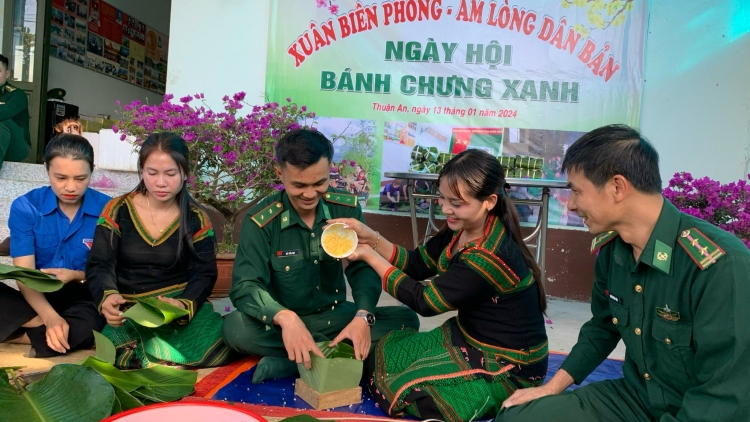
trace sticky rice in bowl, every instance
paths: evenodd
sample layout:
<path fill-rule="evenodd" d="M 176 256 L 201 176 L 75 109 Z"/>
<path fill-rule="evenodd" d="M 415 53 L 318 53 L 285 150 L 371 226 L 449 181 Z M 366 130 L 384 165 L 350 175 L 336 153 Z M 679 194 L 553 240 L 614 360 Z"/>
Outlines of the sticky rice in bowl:
<path fill-rule="evenodd" d="M 358 238 L 356 232 L 350 229 L 344 228 L 344 224 L 340 223 L 329 225 L 323 232 L 321 238 L 321 243 L 325 252 L 332 257 L 337 258 L 345 258 L 354 252 L 358 244 Z"/>

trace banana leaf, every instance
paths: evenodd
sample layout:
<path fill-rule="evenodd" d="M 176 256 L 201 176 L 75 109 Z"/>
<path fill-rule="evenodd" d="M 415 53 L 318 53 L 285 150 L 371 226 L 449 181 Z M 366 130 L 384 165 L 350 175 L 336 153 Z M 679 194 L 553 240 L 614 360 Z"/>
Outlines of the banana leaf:
<path fill-rule="evenodd" d="M 82 365 L 91 367 L 101 374 L 107 381 L 141 402 L 155 403 L 175 401 L 191 393 L 197 381 L 197 372 L 161 366 L 136 370 L 122 371 L 107 363 L 99 360 L 94 357 L 89 357 Z"/>
<path fill-rule="evenodd" d="M 141 387 L 132 392 L 133 396 L 148 400 L 152 402 L 167 402 L 177 400 L 191 393 L 197 381 L 197 372 L 179 369 L 163 366 L 156 366 L 127 372 L 141 383 Z"/>
<path fill-rule="evenodd" d="M 306 414 L 300 414 L 298 415 L 283 419 L 279 422 L 323 422 L 323 420 L 321 420 Z M 330 420 L 325 420 L 328 421 Z"/>
<path fill-rule="evenodd" d="M 102 361 L 94 357 L 88 357 L 82 364 L 82 366 L 90 367 L 103 376 L 109 383 L 122 389 L 127 392 L 131 392 L 142 386 L 143 384 L 140 380 L 136 379 L 128 372 L 121 371 L 110 364 Z"/>
<path fill-rule="evenodd" d="M 119 413 L 123 411 L 144 406 L 144 403 L 139 400 L 123 389 L 115 385 L 112 386 L 115 392 L 115 400 L 113 404 L 112 413 L 113 414 Z"/>
<path fill-rule="evenodd" d="M 363 362 L 355 359 L 355 354 L 352 346 L 344 343 L 339 343 L 333 348 L 328 347 L 329 342 L 322 342 L 317 344 L 319 348 L 327 358 L 323 359 L 315 355 L 311 355 L 311 369 L 306 369 L 303 364 L 298 364 L 298 369 L 302 380 L 317 392 L 323 393 L 351 388 L 358 386 L 361 378 L 363 366 Z"/>
<path fill-rule="evenodd" d="M 0 264 L 0 279 L 13 279 L 24 284 L 28 288 L 44 293 L 53 292 L 59 290 L 63 287 L 64 283 L 56 278 L 35 269 L 26 268 L 3 264 Z"/>
<path fill-rule="evenodd" d="M 171 305 L 156 298 L 147 298 L 143 299 L 138 299 L 138 302 L 128 310 L 124 312 L 122 316 L 144 327 L 153 328 L 168 324 L 177 319 L 189 314 L 187 310 Z"/>
<path fill-rule="evenodd" d="M 43 380 L 24 387 L 13 375 L 15 383 L 11 384 L 5 376 L 0 376 L 0 407 L 3 420 L 30 422 L 65 421 L 88 422 L 100 421 L 110 415 L 114 400 L 114 391 L 111 385 L 92 368 L 71 364 L 61 364 L 53 367 Z"/>
<path fill-rule="evenodd" d="M 112 342 L 105 336 L 98 332 L 94 331 L 93 332 L 95 340 L 96 351 L 95 358 L 99 360 L 113 365 L 115 361 L 116 357 L 116 349 Z"/>

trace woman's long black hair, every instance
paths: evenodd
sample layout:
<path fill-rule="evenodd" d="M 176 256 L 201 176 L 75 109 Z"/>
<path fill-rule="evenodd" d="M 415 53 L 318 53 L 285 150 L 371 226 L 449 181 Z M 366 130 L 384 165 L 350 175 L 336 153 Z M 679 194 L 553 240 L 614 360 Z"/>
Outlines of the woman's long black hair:
<path fill-rule="evenodd" d="M 170 156 L 178 166 L 184 179 L 180 190 L 175 197 L 179 210 L 179 226 L 177 230 L 179 240 L 176 255 L 178 261 L 181 257 L 183 245 L 187 245 L 193 256 L 197 256 L 192 242 L 193 234 L 191 228 L 191 207 L 202 208 L 189 192 L 188 185 L 186 181 L 190 174 L 189 151 L 185 140 L 175 133 L 167 132 L 161 132 L 150 135 L 141 145 L 138 160 L 138 172 L 140 181 L 133 191 L 145 195 L 148 191 L 143 180 L 142 172 L 146 161 L 151 154 L 158 151 L 162 152 Z"/>
<path fill-rule="evenodd" d="M 492 193 L 498 196 L 496 204 L 490 213 L 500 218 L 504 225 L 510 229 L 513 239 L 518 246 L 526 264 L 537 282 L 538 288 L 540 305 L 542 312 L 546 311 L 547 302 L 540 268 L 524 241 L 521 231 L 519 219 L 515 205 L 505 192 L 505 175 L 504 170 L 498 160 L 487 152 L 476 149 L 470 149 L 459 154 L 448 162 L 440 173 L 438 180 L 438 187 L 442 183 L 461 199 L 461 194 L 458 183 L 463 183 L 465 187 L 465 194 L 484 202 Z"/>

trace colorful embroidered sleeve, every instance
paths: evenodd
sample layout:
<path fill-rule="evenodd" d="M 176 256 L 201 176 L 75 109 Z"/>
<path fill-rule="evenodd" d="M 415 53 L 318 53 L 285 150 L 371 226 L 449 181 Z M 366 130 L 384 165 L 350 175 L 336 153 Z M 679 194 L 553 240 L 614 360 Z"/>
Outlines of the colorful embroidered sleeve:
<path fill-rule="evenodd" d="M 450 242 L 453 236 L 453 232 L 447 231 L 440 233 L 428 241 L 427 244 L 419 247 L 415 250 L 411 251 L 401 246 L 394 245 L 393 251 L 389 261 L 396 268 L 402 271 L 415 280 L 423 280 L 433 276 L 439 273 L 438 263 L 441 253 Z"/>
<path fill-rule="evenodd" d="M 383 280 L 383 289 L 387 292 L 422 316 L 431 316 L 473 305 L 477 301 L 489 297 L 495 293 L 495 289 L 478 273 L 463 262 L 459 261 L 454 264 L 444 273 L 438 276 L 425 285 L 407 276 L 407 274 L 398 268 L 392 267 L 385 274 Z"/>
<path fill-rule="evenodd" d="M 119 220 L 118 216 L 122 203 L 122 198 L 116 198 L 109 201 L 103 210 L 96 227 L 94 238 L 86 269 L 86 280 L 94 301 L 98 306 L 101 311 L 101 305 L 107 296 L 118 293 L 116 273 L 116 266 L 120 240 Z"/>
<path fill-rule="evenodd" d="M 217 276 L 216 257 L 216 245 L 214 233 L 210 220 L 204 211 L 194 207 L 191 220 L 191 226 L 193 233 L 193 247 L 195 251 L 195 256 L 191 256 L 188 272 L 190 276 L 184 291 L 177 299 L 184 303 L 189 313 L 188 318 L 192 319 L 194 314 L 203 304 L 210 294 L 215 284 Z"/>

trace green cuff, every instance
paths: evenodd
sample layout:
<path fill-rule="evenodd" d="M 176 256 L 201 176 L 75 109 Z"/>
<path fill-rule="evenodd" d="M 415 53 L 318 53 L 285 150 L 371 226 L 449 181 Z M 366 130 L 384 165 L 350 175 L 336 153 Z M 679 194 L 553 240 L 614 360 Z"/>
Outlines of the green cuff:
<path fill-rule="evenodd" d="M 366 311 L 374 314 L 377 305 L 377 301 L 374 301 L 369 298 L 354 298 L 355 306 L 357 310 L 366 310 Z"/>
<path fill-rule="evenodd" d="M 273 320 L 276 314 L 281 311 L 288 309 L 276 302 L 265 304 L 261 309 L 260 315 L 258 317 L 263 323 L 273 328 Z"/>
<path fill-rule="evenodd" d="M 576 385 L 580 385 L 581 382 L 592 372 L 587 369 L 591 365 L 586 358 L 582 361 L 575 355 L 569 355 L 564 361 L 559 368 L 566 371 L 573 379 Z"/>

